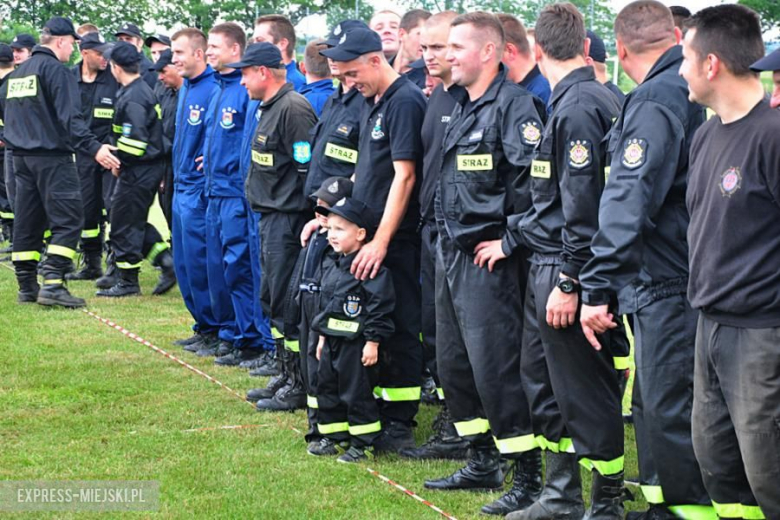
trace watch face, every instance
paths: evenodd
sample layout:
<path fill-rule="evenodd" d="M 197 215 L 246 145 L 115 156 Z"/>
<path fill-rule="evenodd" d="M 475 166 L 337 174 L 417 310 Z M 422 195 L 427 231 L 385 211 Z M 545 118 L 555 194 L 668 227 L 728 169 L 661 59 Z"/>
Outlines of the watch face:
<path fill-rule="evenodd" d="M 565 279 L 561 279 L 558 283 L 558 288 L 563 292 L 567 294 L 572 293 L 574 290 L 574 284 L 571 280 Z"/>

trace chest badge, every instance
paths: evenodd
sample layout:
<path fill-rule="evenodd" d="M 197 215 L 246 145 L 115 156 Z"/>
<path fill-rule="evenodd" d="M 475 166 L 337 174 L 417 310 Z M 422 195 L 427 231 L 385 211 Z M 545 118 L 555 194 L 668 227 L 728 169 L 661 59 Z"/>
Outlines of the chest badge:
<path fill-rule="evenodd" d="M 720 189 L 723 197 L 730 198 L 734 193 L 740 189 L 742 178 L 740 168 L 736 167 L 731 167 L 722 174 L 720 178 Z"/>
<path fill-rule="evenodd" d="M 189 108 L 190 112 L 187 121 L 190 125 L 195 126 L 202 124 L 202 115 L 203 109 L 200 105 L 194 104 L 196 105 L 190 105 Z"/>
<path fill-rule="evenodd" d="M 362 311 L 362 306 L 360 296 L 351 294 L 347 296 L 343 306 L 343 311 L 345 315 L 351 318 L 355 318 L 359 316 Z"/>
<path fill-rule="evenodd" d="M 371 135 L 372 139 L 379 140 L 377 139 L 382 139 L 385 135 L 382 129 L 382 114 L 380 113 L 377 117 L 376 121 L 372 130 Z"/>
<path fill-rule="evenodd" d="M 233 117 L 236 112 L 236 110 L 230 107 L 226 107 L 222 109 L 222 116 L 220 122 L 220 126 L 225 129 L 231 129 L 235 127 L 234 117 Z"/>
<path fill-rule="evenodd" d="M 541 129 L 536 121 L 529 120 L 521 125 L 522 130 L 521 133 L 524 144 L 531 146 L 537 146 L 541 140 Z"/>

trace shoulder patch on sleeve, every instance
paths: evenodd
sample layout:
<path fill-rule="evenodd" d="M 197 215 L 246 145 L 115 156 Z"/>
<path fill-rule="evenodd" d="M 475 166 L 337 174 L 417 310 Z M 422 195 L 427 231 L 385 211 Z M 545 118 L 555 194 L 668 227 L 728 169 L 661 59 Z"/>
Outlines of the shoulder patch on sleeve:
<path fill-rule="evenodd" d="M 132 134 L 133 125 L 129 123 L 124 123 L 122 126 L 122 134 L 124 137 L 128 137 Z"/>
<path fill-rule="evenodd" d="M 539 124 L 536 120 L 529 119 L 521 124 L 521 134 L 523 143 L 529 146 L 536 146 L 541 140 L 542 132 Z"/>
<path fill-rule="evenodd" d="M 568 154 L 570 167 L 576 169 L 582 169 L 588 166 L 592 163 L 592 148 L 590 140 L 571 140 L 569 146 L 569 150 Z"/>
<path fill-rule="evenodd" d="M 645 139 L 637 138 L 633 138 L 625 140 L 622 161 L 623 166 L 630 169 L 635 169 L 641 166 L 645 163 L 647 152 L 647 143 Z"/>
<path fill-rule="evenodd" d="M 311 147 L 309 142 L 305 141 L 298 141 L 293 144 L 293 157 L 296 162 L 303 164 L 308 163 L 311 159 Z"/>

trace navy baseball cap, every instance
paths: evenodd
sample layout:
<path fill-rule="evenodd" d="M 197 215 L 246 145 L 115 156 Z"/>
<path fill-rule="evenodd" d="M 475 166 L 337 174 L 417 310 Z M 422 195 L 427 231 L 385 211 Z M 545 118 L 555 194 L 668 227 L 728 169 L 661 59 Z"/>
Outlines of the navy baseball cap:
<path fill-rule="evenodd" d="M 114 36 L 117 37 L 123 35 L 134 37 L 143 38 L 142 34 L 140 30 L 136 24 L 126 22 L 115 32 Z"/>
<path fill-rule="evenodd" d="M 172 64 L 172 54 L 171 50 L 166 49 L 161 53 L 159 58 L 157 62 L 152 65 L 149 70 L 156 72 L 160 72 L 167 66 Z"/>
<path fill-rule="evenodd" d="M 348 178 L 344 177 L 334 177 L 329 178 L 324 181 L 319 189 L 311 195 L 312 200 L 320 199 L 324 201 L 331 207 L 335 205 L 341 199 L 351 196 L 353 185 L 352 181 Z"/>
<path fill-rule="evenodd" d="M 374 31 L 369 29 L 358 28 L 343 34 L 339 40 L 337 46 L 332 48 L 320 51 L 321 54 L 337 62 L 344 62 L 353 60 L 367 53 L 382 51 L 382 43 L 379 34 Z"/>
<path fill-rule="evenodd" d="M 330 47 L 334 47 L 338 45 L 340 39 L 345 33 L 355 29 L 369 29 L 368 25 L 364 22 L 360 20 L 349 19 L 339 22 L 332 30 L 327 37 L 324 43 Z"/>
<path fill-rule="evenodd" d="M 8 63 L 13 61 L 13 50 L 9 45 L 4 43 L 0 43 L 0 62 L 4 62 Z"/>
<path fill-rule="evenodd" d="M 73 36 L 76 40 L 80 40 L 81 38 L 76 32 L 73 24 L 71 20 L 63 17 L 56 16 L 49 19 L 44 26 L 44 29 L 48 31 L 49 34 L 53 36 Z"/>
<path fill-rule="evenodd" d="M 167 35 L 161 34 L 157 34 L 148 37 L 145 39 L 144 44 L 147 47 L 151 47 L 152 43 L 157 42 L 161 43 L 169 47 L 171 46 L 171 39 Z"/>
<path fill-rule="evenodd" d="M 26 33 L 20 33 L 15 36 L 9 46 L 13 49 L 22 49 L 24 48 L 31 49 L 37 44 L 36 40 L 34 36 Z"/>
<path fill-rule="evenodd" d="M 241 61 L 225 65 L 228 68 L 239 69 L 254 66 L 264 66 L 270 68 L 275 68 L 280 69 L 285 68 L 280 50 L 274 45 L 267 42 L 253 43 L 247 47 Z"/>
<path fill-rule="evenodd" d="M 332 215 L 337 215 L 358 226 L 367 230 L 369 236 L 371 236 L 376 227 L 375 220 L 370 209 L 365 203 L 351 198 L 342 198 L 335 203 L 332 207 L 326 208 L 323 206 L 317 206 L 314 212 L 327 216 Z"/>
<path fill-rule="evenodd" d="M 95 49 L 101 47 L 106 43 L 103 37 L 99 35 L 99 33 L 92 32 L 84 35 L 79 43 L 79 47 L 82 51 L 91 49 Z"/>
<path fill-rule="evenodd" d="M 103 53 L 105 58 L 106 59 L 114 62 L 122 67 L 132 65 L 141 61 L 141 55 L 135 46 L 130 43 L 121 41 L 113 44 L 113 46 Z"/>
<path fill-rule="evenodd" d="M 606 59 L 606 50 L 604 42 L 597 34 L 592 31 L 588 30 L 587 32 L 587 36 L 590 40 L 590 44 L 589 57 L 595 62 L 601 63 L 605 63 Z"/>
<path fill-rule="evenodd" d="M 780 71 L 780 49 L 777 49 L 768 55 L 752 64 L 750 67 L 750 69 L 757 72 L 766 71 Z"/>

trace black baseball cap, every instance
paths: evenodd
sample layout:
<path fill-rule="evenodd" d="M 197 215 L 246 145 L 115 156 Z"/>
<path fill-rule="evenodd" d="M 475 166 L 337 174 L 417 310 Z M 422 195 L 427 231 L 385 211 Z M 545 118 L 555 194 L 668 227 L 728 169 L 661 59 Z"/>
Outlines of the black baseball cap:
<path fill-rule="evenodd" d="M 780 49 L 777 49 L 763 58 L 757 61 L 750 66 L 750 69 L 757 72 L 766 71 L 780 71 Z"/>
<path fill-rule="evenodd" d="M 339 40 L 338 45 L 332 48 L 320 51 L 321 54 L 337 62 L 344 62 L 353 60 L 367 53 L 382 51 L 382 43 L 379 34 L 370 29 L 357 28 L 343 34 Z"/>
<path fill-rule="evenodd" d="M 241 61 L 225 65 L 228 68 L 239 69 L 254 66 L 264 66 L 270 68 L 275 68 L 280 69 L 285 68 L 280 50 L 274 45 L 267 42 L 253 43 L 247 47 Z"/>
<path fill-rule="evenodd" d="M 353 186 L 353 182 L 349 178 L 343 177 L 334 177 L 329 178 L 324 181 L 319 189 L 311 195 L 312 200 L 320 199 L 324 201 L 331 207 L 335 205 L 340 200 L 351 195 Z"/>
<path fill-rule="evenodd" d="M 9 45 L 4 43 L 0 43 L 0 62 L 9 63 L 13 61 L 13 50 Z"/>
<path fill-rule="evenodd" d="M 148 37 L 145 39 L 144 44 L 147 47 L 151 47 L 152 43 L 157 42 L 161 43 L 169 47 L 171 46 L 171 39 L 167 35 L 161 34 L 157 34 Z"/>
<path fill-rule="evenodd" d="M 142 34 L 140 30 L 136 24 L 126 22 L 115 32 L 114 36 L 117 37 L 121 35 L 143 38 Z"/>
<path fill-rule="evenodd" d="M 13 49 L 20 49 L 24 48 L 31 49 L 37 44 L 37 42 L 34 36 L 30 34 L 26 33 L 20 33 L 15 36 L 9 46 Z"/>
<path fill-rule="evenodd" d="M 47 30 L 50 35 L 55 36 L 73 36 L 76 40 L 80 40 L 81 38 L 76 32 L 73 24 L 71 20 L 63 17 L 56 16 L 49 19 L 44 26 L 44 29 Z"/>
<path fill-rule="evenodd" d="M 135 46 L 130 43 L 121 41 L 113 44 L 104 54 L 105 59 L 112 61 L 123 67 L 135 64 L 141 61 L 141 55 Z"/>
<path fill-rule="evenodd" d="M 314 212 L 327 216 L 332 215 L 337 215 L 358 226 L 367 230 L 370 237 L 375 229 L 375 220 L 372 215 L 370 208 L 363 202 L 350 198 L 342 198 L 335 203 L 332 207 L 326 208 L 323 206 L 317 206 Z"/>
<path fill-rule="evenodd" d="M 91 32 L 84 35 L 79 43 L 79 47 L 82 51 L 86 50 L 99 48 L 104 46 L 106 42 L 102 36 L 95 32 Z"/>
<path fill-rule="evenodd" d="M 330 47 L 334 47 L 338 45 L 340 39 L 345 33 L 355 29 L 369 29 L 368 25 L 361 20 L 349 19 L 340 22 L 331 30 L 324 43 Z"/>
<path fill-rule="evenodd" d="M 149 70 L 156 72 L 160 72 L 167 66 L 172 64 L 172 54 L 171 50 L 167 49 L 161 53 L 159 58 L 157 62 L 152 65 Z"/>
<path fill-rule="evenodd" d="M 589 56 L 594 62 L 605 63 L 606 59 L 606 50 L 604 42 L 597 34 L 590 30 L 587 31 L 587 36 L 590 40 L 590 45 Z"/>

